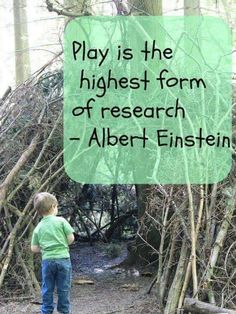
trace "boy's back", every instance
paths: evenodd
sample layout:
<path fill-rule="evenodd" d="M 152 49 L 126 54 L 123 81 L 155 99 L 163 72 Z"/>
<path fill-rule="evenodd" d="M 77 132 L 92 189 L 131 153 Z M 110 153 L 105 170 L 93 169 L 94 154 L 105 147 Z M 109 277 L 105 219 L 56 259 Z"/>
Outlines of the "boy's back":
<path fill-rule="evenodd" d="M 65 258 L 69 258 L 69 250 L 67 236 L 73 233 L 73 229 L 67 221 L 63 218 L 52 215 L 47 215 L 49 216 L 44 216 L 35 229 L 33 233 L 32 240 L 32 245 L 36 245 L 40 247 L 42 254 L 42 259 Z"/>

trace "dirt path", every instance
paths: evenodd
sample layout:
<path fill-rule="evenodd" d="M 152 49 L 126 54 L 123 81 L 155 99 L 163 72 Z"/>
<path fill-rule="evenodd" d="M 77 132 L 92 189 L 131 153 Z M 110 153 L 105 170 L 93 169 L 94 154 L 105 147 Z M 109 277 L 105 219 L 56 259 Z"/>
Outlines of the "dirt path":
<path fill-rule="evenodd" d="M 121 261 L 125 256 L 126 252 L 122 249 L 122 253 L 118 258 L 112 259 L 106 256 L 105 251 L 105 245 L 99 244 L 91 248 L 85 245 L 81 245 L 72 249 L 71 255 L 73 266 L 73 285 L 71 294 L 72 314 L 91 314 L 132 313 L 141 313 L 145 314 L 158 313 L 158 307 L 156 303 L 154 293 L 149 296 L 146 293 L 152 278 L 142 277 L 137 270 L 133 269 L 110 268 L 115 264 Z M 23 302 L 13 302 L 3 305 L 0 304 L 0 314 L 19 314 L 21 313 L 32 314 L 40 313 L 40 306 L 25 301 Z M 87 279 L 91 280 L 95 283 L 91 285 L 77 285 L 79 279 Z"/>
<path fill-rule="evenodd" d="M 107 283 L 103 286 L 98 282 L 93 286 L 73 286 L 72 293 L 71 299 L 72 303 L 72 314 L 100 314 L 123 313 L 128 313 L 132 314 L 136 313 L 151 314 L 157 313 L 157 305 L 154 296 L 147 296 L 144 294 L 145 290 L 145 284 L 142 279 L 142 283 L 138 291 L 130 291 L 120 288 L 122 282 L 113 281 L 113 282 Z M 40 305 L 36 305 L 25 302 L 11 302 L 6 305 L 0 307 L 0 314 L 19 314 L 21 313 L 32 314 L 40 313 Z"/>

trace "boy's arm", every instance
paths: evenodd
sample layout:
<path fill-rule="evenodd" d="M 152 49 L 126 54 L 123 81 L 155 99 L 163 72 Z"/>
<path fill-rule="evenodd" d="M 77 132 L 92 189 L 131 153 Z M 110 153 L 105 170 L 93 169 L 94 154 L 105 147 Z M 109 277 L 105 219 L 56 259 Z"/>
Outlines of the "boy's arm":
<path fill-rule="evenodd" d="M 67 240 L 69 245 L 73 243 L 74 241 L 74 234 L 72 233 L 68 235 L 67 236 Z"/>
<path fill-rule="evenodd" d="M 34 231 L 32 235 L 31 246 L 31 251 L 34 253 L 39 253 L 41 251 L 39 245 L 38 237 L 36 232 Z"/>
<path fill-rule="evenodd" d="M 74 242 L 74 233 L 73 235 L 74 230 L 67 220 L 65 219 L 63 219 L 63 225 L 64 231 L 66 235 L 68 244 L 70 245 L 71 244 Z"/>

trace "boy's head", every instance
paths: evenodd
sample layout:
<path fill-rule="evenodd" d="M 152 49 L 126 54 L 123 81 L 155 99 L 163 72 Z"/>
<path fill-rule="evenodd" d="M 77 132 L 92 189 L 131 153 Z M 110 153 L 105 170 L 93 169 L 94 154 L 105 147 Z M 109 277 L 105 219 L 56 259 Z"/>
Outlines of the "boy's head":
<path fill-rule="evenodd" d="M 57 214 L 57 207 L 58 203 L 56 197 L 53 195 L 47 192 L 40 192 L 42 193 L 37 193 L 34 198 L 34 208 L 40 215 L 44 216 L 52 214 Z"/>

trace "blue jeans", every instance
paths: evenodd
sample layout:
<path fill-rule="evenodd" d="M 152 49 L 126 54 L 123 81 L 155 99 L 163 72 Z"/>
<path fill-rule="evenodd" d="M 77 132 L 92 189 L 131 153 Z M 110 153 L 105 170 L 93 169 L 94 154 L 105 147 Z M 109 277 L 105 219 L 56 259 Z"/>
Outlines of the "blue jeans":
<path fill-rule="evenodd" d="M 60 259 L 50 259 L 42 261 L 42 301 L 43 303 L 41 309 L 42 314 L 52 314 L 54 309 L 53 296 L 55 285 L 57 288 L 58 300 L 57 307 L 57 311 L 64 314 L 68 314 L 70 311 L 70 292 L 72 275 L 72 271 L 71 262 L 69 258 L 64 258 Z"/>

